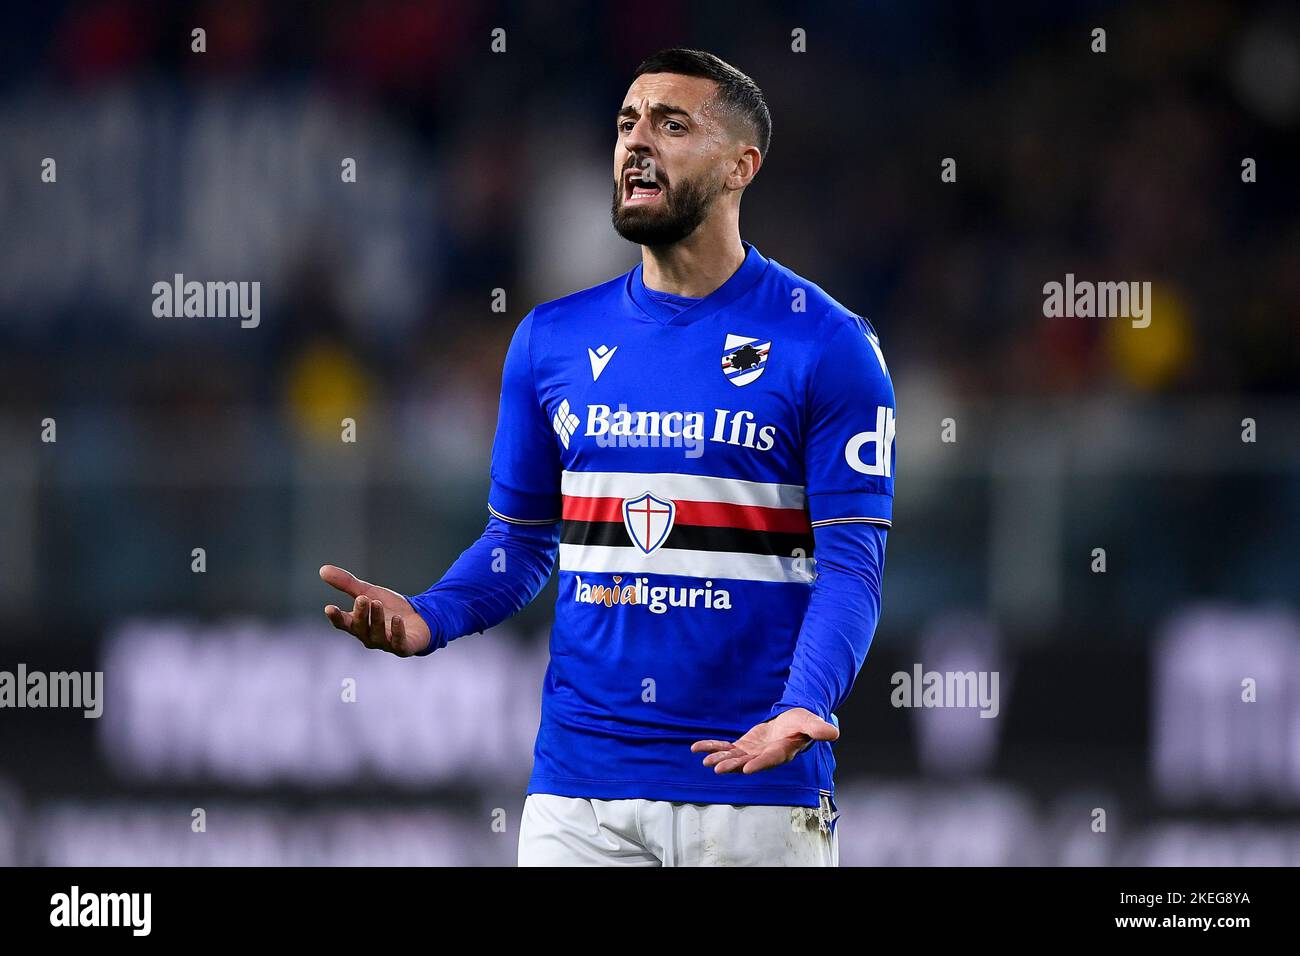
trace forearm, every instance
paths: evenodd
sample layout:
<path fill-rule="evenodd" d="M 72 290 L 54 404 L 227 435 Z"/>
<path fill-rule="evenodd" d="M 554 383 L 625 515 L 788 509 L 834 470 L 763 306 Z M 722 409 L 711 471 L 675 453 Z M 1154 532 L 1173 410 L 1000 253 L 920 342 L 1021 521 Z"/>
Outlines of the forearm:
<path fill-rule="evenodd" d="M 780 701 L 772 709 L 769 718 L 795 707 L 805 708 L 825 720 L 844 703 L 867 654 L 879 617 L 886 530 L 874 524 L 849 523 L 817 528 L 815 553 L 817 576 L 798 639 L 787 683 Z"/>
<path fill-rule="evenodd" d="M 429 646 L 420 654 L 428 654 L 460 636 L 484 631 L 504 621 L 528 604 L 543 588 L 553 569 L 558 545 L 559 525 L 517 525 L 491 517 L 480 539 L 463 552 L 438 582 L 421 594 L 406 597 L 428 625 L 432 636 Z"/>

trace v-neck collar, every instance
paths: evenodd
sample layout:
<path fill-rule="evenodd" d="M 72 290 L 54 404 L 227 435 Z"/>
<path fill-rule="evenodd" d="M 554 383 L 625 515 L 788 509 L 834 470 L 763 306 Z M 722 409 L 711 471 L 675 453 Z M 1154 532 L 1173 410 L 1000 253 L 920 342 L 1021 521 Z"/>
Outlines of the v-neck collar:
<path fill-rule="evenodd" d="M 727 306 L 749 291 L 768 267 L 768 260 L 751 244 L 742 240 L 745 256 L 739 268 L 720 286 L 707 296 L 676 312 L 668 305 L 655 299 L 649 292 L 643 282 L 643 264 L 638 264 L 629 274 L 626 293 L 636 306 L 649 317 L 664 325 L 680 326 L 690 324 Z"/>

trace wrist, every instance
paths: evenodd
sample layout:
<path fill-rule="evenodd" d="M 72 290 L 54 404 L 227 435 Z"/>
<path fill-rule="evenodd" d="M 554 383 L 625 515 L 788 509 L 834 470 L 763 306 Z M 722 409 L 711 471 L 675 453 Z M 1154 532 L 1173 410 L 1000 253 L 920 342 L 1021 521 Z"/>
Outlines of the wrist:
<path fill-rule="evenodd" d="M 424 648 L 417 652 L 412 656 L 427 656 L 447 643 L 443 635 L 443 628 L 433 607 L 420 595 L 402 595 L 424 622 L 429 632 L 429 641 Z"/>
<path fill-rule="evenodd" d="M 831 715 L 819 705 L 813 702 L 807 702 L 794 699 L 784 698 L 770 709 L 767 720 L 772 720 L 784 713 L 794 709 L 803 709 L 822 719 L 834 723 Z"/>

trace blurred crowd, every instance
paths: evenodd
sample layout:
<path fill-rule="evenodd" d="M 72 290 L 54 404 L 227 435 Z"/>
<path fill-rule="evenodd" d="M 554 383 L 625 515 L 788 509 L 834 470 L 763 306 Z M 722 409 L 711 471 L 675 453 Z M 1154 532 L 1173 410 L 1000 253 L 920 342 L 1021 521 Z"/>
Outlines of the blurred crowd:
<path fill-rule="evenodd" d="M 397 0 L 352 4 L 154 3 L 107 0 L 14 11 L 8 34 L 19 42 L 0 68 L 6 142 L 3 324 L 15 345 L 0 360 L 20 402 L 99 399 L 138 405 L 241 401 L 269 404 L 361 394 L 379 401 L 434 400 L 452 369 L 467 388 L 457 401 L 489 401 L 509 330 L 532 303 L 602 280 L 633 263 L 635 252 L 607 226 L 610 119 L 638 59 L 686 37 L 746 69 L 765 89 L 776 121 L 772 152 L 744 207 L 744 235 L 874 321 L 898 369 L 960 395 L 1047 395 L 1127 389 L 1189 393 L 1294 393 L 1300 378 L 1300 220 L 1288 177 L 1300 156 L 1300 14 L 1291 5 L 1085 3 L 1001 8 L 960 4 L 748 5 L 742 30 L 722 11 L 676 1 L 656 5 L 653 18 L 621 4 L 467 4 Z M 130 270 L 66 255 L 62 277 L 17 265 L 32 247 L 58 258 L 79 241 L 149 255 L 144 287 L 183 268 L 274 281 L 262 329 L 245 335 L 174 329 L 148 315 L 144 288 L 112 288 Z M 1141 333 L 1114 322 L 1043 319 L 1041 286 L 1069 274 L 1106 281 L 1152 281 L 1159 321 Z M 56 188 L 77 196 L 79 237 L 60 234 L 59 208 L 37 181 L 40 158 L 70 149 Z M 341 157 L 358 157 L 355 199 L 338 180 Z M 956 183 L 940 182 L 943 159 L 956 159 Z M 1256 182 L 1242 182 L 1243 159 L 1256 160 Z M 205 29 L 205 53 L 192 52 L 193 28 Z M 806 31 L 806 53 L 790 50 L 795 30 Z M 494 289 L 506 290 L 506 312 L 491 309 Z M 1105 28 L 1106 53 L 1095 52 L 1094 27 Z M 143 156 L 149 177 L 123 165 Z"/>

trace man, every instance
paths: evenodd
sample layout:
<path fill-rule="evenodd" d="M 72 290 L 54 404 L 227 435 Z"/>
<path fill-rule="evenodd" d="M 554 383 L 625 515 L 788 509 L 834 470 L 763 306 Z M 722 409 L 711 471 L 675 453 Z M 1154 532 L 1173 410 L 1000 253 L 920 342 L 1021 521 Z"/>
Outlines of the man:
<path fill-rule="evenodd" d="M 709 53 L 673 48 L 642 63 L 615 119 L 613 222 L 620 235 L 642 246 L 642 264 L 615 280 L 535 308 L 521 322 L 506 355 L 485 532 L 429 591 L 408 598 L 326 565 L 322 578 L 355 599 L 351 611 L 326 606 L 328 619 L 369 646 L 403 656 L 429 653 L 457 637 L 491 628 L 527 604 L 544 586 L 559 556 L 559 590 L 534 761 L 520 832 L 520 865 L 837 865 L 831 742 L 839 736 L 836 716 L 865 657 L 879 615 L 882 566 L 893 495 L 894 393 L 872 326 L 739 238 L 739 201 L 767 156 L 771 118 L 754 81 Z"/>

